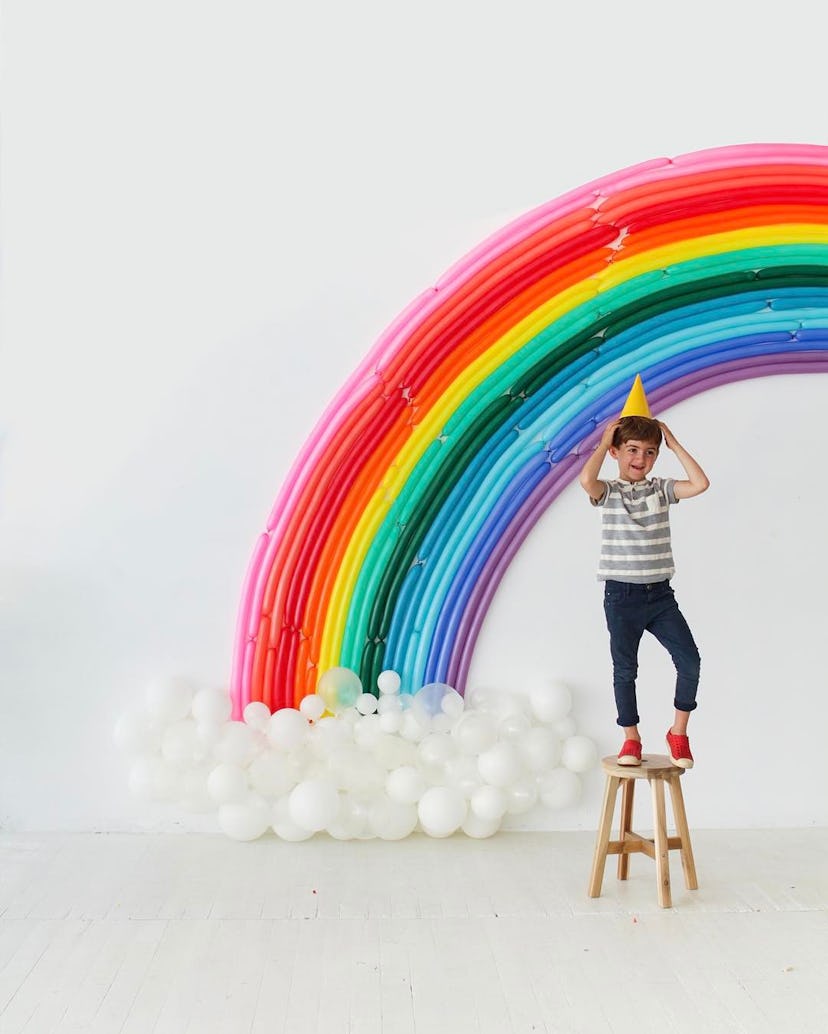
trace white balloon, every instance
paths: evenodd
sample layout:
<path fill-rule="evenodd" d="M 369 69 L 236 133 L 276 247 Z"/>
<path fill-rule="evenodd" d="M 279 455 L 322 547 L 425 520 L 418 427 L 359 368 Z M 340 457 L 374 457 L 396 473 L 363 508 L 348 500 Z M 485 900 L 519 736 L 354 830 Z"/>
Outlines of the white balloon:
<path fill-rule="evenodd" d="M 382 733 L 379 716 L 375 714 L 367 714 L 361 716 L 356 722 L 353 727 L 353 732 L 354 742 L 361 748 L 368 751 L 372 750 Z"/>
<path fill-rule="evenodd" d="M 351 786 L 351 773 L 361 761 L 361 755 L 357 747 L 352 743 L 345 743 L 336 744 L 328 755 L 326 762 L 329 776 L 339 789 L 345 789 Z"/>
<path fill-rule="evenodd" d="M 380 673 L 377 678 L 377 686 L 382 694 L 395 694 L 399 692 L 401 683 L 401 679 L 398 672 L 388 669 Z"/>
<path fill-rule="evenodd" d="M 246 724 L 258 730 L 263 732 L 267 731 L 268 724 L 271 716 L 271 712 L 267 705 L 260 701 L 252 701 L 245 706 L 243 713 L 243 719 Z"/>
<path fill-rule="evenodd" d="M 367 839 L 373 837 L 374 833 L 370 826 L 370 812 L 373 799 L 369 800 L 346 792 L 340 795 L 340 806 L 339 811 L 334 821 L 327 826 L 326 831 L 333 838 L 338 840 Z"/>
<path fill-rule="evenodd" d="M 308 727 L 303 743 L 299 744 L 297 748 L 301 750 L 304 745 L 315 757 L 327 759 L 332 751 L 351 740 L 351 726 L 332 716 L 327 716 L 320 719 Z"/>
<path fill-rule="evenodd" d="M 478 768 L 483 781 L 495 786 L 505 787 L 517 780 L 521 772 L 520 760 L 516 749 L 511 742 L 500 741 L 481 754 L 478 759 Z"/>
<path fill-rule="evenodd" d="M 391 800 L 403 804 L 409 803 L 413 804 L 418 802 L 426 790 L 426 782 L 421 772 L 415 767 L 408 765 L 404 765 L 388 773 L 385 784 L 386 793 Z"/>
<path fill-rule="evenodd" d="M 568 738 L 563 743 L 561 760 L 564 767 L 575 773 L 583 773 L 596 766 L 598 759 L 598 750 L 596 744 L 588 737 L 576 735 Z"/>
<path fill-rule="evenodd" d="M 418 742 L 424 738 L 430 730 L 430 723 L 425 725 L 425 715 L 416 713 L 412 710 L 409 710 L 404 713 L 400 734 L 402 738 L 411 742 Z"/>
<path fill-rule="evenodd" d="M 495 724 L 488 715 L 467 711 L 460 719 L 452 731 L 452 736 L 456 739 L 460 752 L 470 755 L 478 755 L 488 749 L 495 743 L 497 735 Z"/>
<path fill-rule="evenodd" d="M 425 791 L 418 803 L 418 814 L 421 826 L 429 836 L 441 838 L 450 836 L 459 828 L 467 816 L 468 808 L 467 802 L 457 790 L 441 786 L 434 786 Z"/>
<path fill-rule="evenodd" d="M 379 714 L 379 720 L 380 727 L 383 732 L 391 734 L 399 732 L 402 726 L 403 716 L 400 710 L 394 710 Z M 381 704 L 383 700 L 391 698 L 383 698 L 380 702 Z"/>
<path fill-rule="evenodd" d="M 529 699 L 531 708 L 538 720 L 548 723 L 554 723 L 566 717 L 572 706 L 571 692 L 568 686 L 560 680 L 550 679 L 543 679 L 529 689 Z"/>
<path fill-rule="evenodd" d="M 417 752 L 420 759 L 425 765 L 443 766 L 447 760 L 455 755 L 457 751 L 456 745 L 449 736 L 444 733 L 430 733 L 423 738 L 418 745 Z"/>
<path fill-rule="evenodd" d="M 476 839 L 483 839 L 491 836 L 499 830 L 501 822 L 501 818 L 485 819 L 470 811 L 467 815 L 462 824 L 462 830 L 466 835 Z"/>
<path fill-rule="evenodd" d="M 531 728 L 531 723 L 529 718 L 524 712 L 517 712 L 506 715 L 501 721 L 499 727 L 499 732 L 502 737 L 513 739 L 518 739 L 523 737 Z"/>
<path fill-rule="evenodd" d="M 305 740 L 309 728 L 307 719 L 299 710 L 292 708 L 282 708 L 271 715 L 268 725 L 267 734 L 268 738 L 273 745 L 284 750 L 291 750 L 296 748 Z"/>
<path fill-rule="evenodd" d="M 161 747 L 161 753 L 164 759 L 174 765 L 182 766 L 189 765 L 204 758 L 206 754 L 206 749 L 198 736 L 196 723 L 190 718 L 186 718 L 173 723 L 165 728 L 162 736 Z"/>
<path fill-rule="evenodd" d="M 251 793 L 241 801 L 223 804 L 219 807 L 218 816 L 219 826 L 225 834 L 233 839 L 241 841 L 251 841 L 261 836 L 267 829 L 270 823 L 270 809 L 266 801 L 259 795 Z"/>
<path fill-rule="evenodd" d="M 534 780 L 527 777 L 520 778 L 505 788 L 507 803 L 507 813 L 514 815 L 523 814 L 529 811 L 538 801 L 538 791 Z"/>
<path fill-rule="evenodd" d="M 377 711 L 381 716 L 390 713 L 396 713 L 401 714 L 403 707 L 402 699 L 398 696 L 394 695 L 384 695 L 379 698 L 377 706 Z"/>
<path fill-rule="evenodd" d="M 207 786 L 207 780 L 211 770 L 210 765 L 200 765 L 184 771 L 181 775 L 179 788 L 181 805 L 185 810 L 196 813 L 204 813 L 212 811 L 215 807 L 215 803 L 209 793 Z"/>
<path fill-rule="evenodd" d="M 470 809 L 479 818 L 488 822 L 499 821 L 505 813 L 508 804 L 506 793 L 501 788 L 490 785 L 484 785 L 477 788 L 473 793 L 470 800 Z"/>
<path fill-rule="evenodd" d="M 430 727 L 433 732 L 450 733 L 457 723 L 459 719 L 452 716 L 441 711 L 430 719 Z"/>
<path fill-rule="evenodd" d="M 299 708 L 300 713 L 308 720 L 312 722 L 318 722 L 322 717 L 326 709 L 325 701 L 318 694 L 309 694 L 300 701 Z"/>
<path fill-rule="evenodd" d="M 262 733 L 242 722 L 230 721 L 222 727 L 220 737 L 214 748 L 215 758 L 220 761 L 243 766 L 249 764 L 255 756 L 264 749 L 266 741 Z"/>
<path fill-rule="evenodd" d="M 458 718 L 464 712 L 464 700 L 460 693 L 452 689 L 443 696 L 441 703 L 441 708 L 444 713 L 451 718 Z"/>
<path fill-rule="evenodd" d="M 271 822 L 273 831 L 283 840 L 291 842 L 300 842 L 308 839 L 313 836 L 314 832 L 296 824 L 291 817 L 289 812 L 288 797 L 282 797 L 275 802 L 271 810 Z"/>
<path fill-rule="evenodd" d="M 196 725 L 196 733 L 203 750 L 207 753 L 213 751 L 221 738 L 224 727 L 226 723 L 218 724 L 204 724 L 200 722 Z"/>
<path fill-rule="evenodd" d="M 308 779 L 297 784 L 288 796 L 288 813 L 292 821 L 298 826 L 315 832 L 323 829 L 335 820 L 339 810 L 340 802 L 336 787 L 332 781 L 320 779 Z"/>
<path fill-rule="evenodd" d="M 377 697 L 370 693 L 363 693 L 357 698 L 355 706 L 361 715 L 370 715 L 376 713 L 378 706 L 378 701 Z"/>
<path fill-rule="evenodd" d="M 526 716 L 529 708 L 528 700 L 525 695 L 511 692 L 499 692 L 492 695 L 491 700 L 493 712 L 501 722 L 514 716 L 521 715 Z"/>
<path fill-rule="evenodd" d="M 218 725 L 230 719 L 232 711 L 232 702 L 226 690 L 217 688 L 204 688 L 195 693 L 192 702 L 191 709 L 193 716 L 199 724 L 210 725 Z"/>
<path fill-rule="evenodd" d="M 341 789 L 345 789 L 355 793 L 371 797 L 383 788 L 387 775 L 386 769 L 375 759 L 363 751 L 355 750 L 346 768 L 341 769 L 334 780 Z"/>
<path fill-rule="evenodd" d="M 461 792 L 468 799 L 481 785 L 481 780 L 476 759 L 467 755 L 458 755 L 447 760 L 444 767 L 446 784 L 452 786 Z"/>
<path fill-rule="evenodd" d="M 553 724 L 553 727 L 559 738 L 563 740 L 575 734 L 576 732 L 576 724 L 574 718 L 568 716 Z"/>
<path fill-rule="evenodd" d="M 548 808 L 563 808 L 568 807 L 576 803 L 581 793 L 581 783 L 577 774 L 565 768 L 556 768 L 540 777 L 538 781 L 538 786 L 541 802 Z"/>
<path fill-rule="evenodd" d="M 499 695 L 497 691 L 490 687 L 475 686 L 467 688 L 465 695 L 465 703 L 466 709 L 470 708 L 478 712 L 489 713 L 495 710 L 495 703 Z"/>
<path fill-rule="evenodd" d="M 394 769 L 402 765 L 413 763 L 416 758 L 416 747 L 396 736 L 383 733 L 373 745 L 373 755 L 377 762 L 387 770 Z"/>
<path fill-rule="evenodd" d="M 180 780 L 178 772 L 165 761 L 159 759 L 154 773 L 153 788 L 153 799 L 163 801 L 172 801 L 180 794 Z"/>
<path fill-rule="evenodd" d="M 418 811 L 415 803 L 403 803 L 392 800 L 383 794 L 372 803 L 370 810 L 370 827 L 377 836 L 384 840 L 394 841 L 402 839 L 410 835 L 416 827 L 418 820 Z"/>
<path fill-rule="evenodd" d="M 248 769 L 248 776 L 250 784 L 253 788 L 264 796 L 277 797 L 284 795 L 290 791 L 297 781 L 297 775 L 293 759 L 283 753 L 272 750 L 265 750 L 253 760 Z"/>
<path fill-rule="evenodd" d="M 159 728 L 148 714 L 141 712 L 130 712 L 123 715 L 117 720 L 113 733 L 115 743 L 121 750 L 130 755 L 152 754 L 161 749 L 161 734 Z"/>
<path fill-rule="evenodd" d="M 177 795 L 179 788 L 178 776 L 174 768 L 161 758 L 154 756 L 137 758 L 131 768 L 128 780 L 128 786 L 133 795 L 142 800 L 153 801 L 170 800 Z"/>
<path fill-rule="evenodd" d="M 529 770 L 536 773 L 550 769 L 559 763 L 561 752 L 561 743 L 554 730 L 546 726 L 534 726 L 523 735 L 517 745 L 524 764 Z"/>
<path fill-rule="evenodd" d="M 158 678 L 151 681 L 146 688 L 146 701 L 148 710 L 151 716 L 161 722 L 173 722 L 184 718 L 189 714 L 194 695 L 194 688 L 191 683 L 182 678 L 174 677 Z"/>
<path fill-rule="evenodd" d="M 212 769 L 207 780 L 207 789 L 210 796 L 216 803 L 221 804 L 238 802 L 247 796 L 249 789 L 247 774 L 243 768 L 237 765 L 228 763 L 221 763 Z"/>

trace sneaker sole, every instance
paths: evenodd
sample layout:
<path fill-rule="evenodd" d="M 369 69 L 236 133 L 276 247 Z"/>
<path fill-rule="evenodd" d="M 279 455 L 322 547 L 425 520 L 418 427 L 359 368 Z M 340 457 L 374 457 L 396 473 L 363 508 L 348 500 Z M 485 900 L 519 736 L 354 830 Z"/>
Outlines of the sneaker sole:
<path fill-rule="evenodd" d="M 687 770 L 693 768 L 694 764 L 694 760 L 679 758 L 678 760 L 670 755 L 670 760 L 674 766 Z"/>
<path fill-rule="evenodd" d="M 625 755 L 618 758 L 617 763 L 622 766 L 632 767 L 633 766 L 641 766 L 641 760 L 631 755 Z"/>

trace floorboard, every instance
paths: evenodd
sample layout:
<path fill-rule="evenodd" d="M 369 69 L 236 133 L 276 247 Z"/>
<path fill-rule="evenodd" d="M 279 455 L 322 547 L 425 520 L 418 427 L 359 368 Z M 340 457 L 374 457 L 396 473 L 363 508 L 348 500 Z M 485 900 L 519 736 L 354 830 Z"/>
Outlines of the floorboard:
<path fill-rule="evenodd" d="M 321 836 L 293 845 L 268 837 L 247 845 L 210 835 L 0 834 L 0 1034 L 424 1034 L 635 1033 L 824 1034 L 828 996 L 828 829 L 693 832 L 700 889 L 685 890 L 678 856 L 672 855 L 673 908 L 658 908 L 653 862 L 633 855 L 627 882 L 615 880 L 615 859 L 609 859 L 601 898 L 586 897 L 593 836 L 581 833 L 501 833 L 489 840 L 409 838 L 402 843 L 342 842 Z"/>

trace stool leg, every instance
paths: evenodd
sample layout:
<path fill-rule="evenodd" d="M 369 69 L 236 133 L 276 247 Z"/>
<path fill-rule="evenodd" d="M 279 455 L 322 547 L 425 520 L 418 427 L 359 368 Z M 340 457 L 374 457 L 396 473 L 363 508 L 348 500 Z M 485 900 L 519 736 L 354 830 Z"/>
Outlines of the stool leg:
<path fill-rule="evenodd" d="M 680 852 L 686 888 L 693 890 L 698 889 L 698 884 L 689 830 L 683 799 L 683 795 L 679 776 L 677 775 L 669 780 L 672 807 L 677 833 L 681 840 L 681 848 Z"/>
<path fill-rule="evenodd" d="M 620 820 L 619 839 L 623 846 L 625 842 L 625 835 L 632 830 L 632 820 L 635 784 L 636 780 L 632 777 L 623 780 L 620 814 Z M 630 855 L 622 848 L 622 852 L 619 854 L 617 866 L 617 879 L 626 880 L 628 875 Z"/>
<path fill-rule="evenodd" d="M 611 825 L 617 793 L 620 782 L 620 777 L 607 775 L 604 799 L 600 824 L 596 839 L 596 843 L 588 893 L 591 898 L 600 896 L 605 864 L 607 855 Z"/>
<path fill-rule="evenodd" d="M 669 850 L 666 826 L 666 812 L 664 790 L 664 780 L 660 778 L 653 778 L 651 782 L 653 802 L 655 857 L 658 886 L 658 897 L 660 906 L 666 908 L 672 905 L 671 895 L 669 865 Z"/>

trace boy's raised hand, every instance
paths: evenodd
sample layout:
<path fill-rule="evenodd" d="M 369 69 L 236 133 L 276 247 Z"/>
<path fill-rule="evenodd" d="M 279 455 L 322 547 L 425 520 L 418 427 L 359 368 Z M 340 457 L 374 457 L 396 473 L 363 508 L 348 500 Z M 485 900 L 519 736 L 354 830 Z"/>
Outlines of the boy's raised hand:
<path fill-rule="evenodd" d="M 604 429 L 599 445 L 607 451 L 612 445 L 614 435 L 615 431 L 619 426 L 621 422 L 620 417 L 610 422 Z"/>
<path fill-rule="evenodd" d="M 620 423 L 620 418 L 611 421 L 604 429 L 599 444 L 586 460 L 579 477 L 580 484 L 595 502 L 600 501 L 604 494 L 605 486 L 598 476 L 607 452 L 612 445 L 613 436 Z"/>
<path fill-rule="evenodd" d="M 664 436 L 664 441 L 668 448 L 674 453 L 684 469 L 687 476 L 685 480 L 677 480 L 674 484 L 674 490 L 677 499 L 691 498 L 707 490 L 710 481 L 698 463 L 677 440 L 665 423 L 659 420 L 658 423 Z"/>
<path fill-rule="evenodd" d="M 657 421 L 662 431 L 664 438 L 664 443 L 669 449 L 674 450 L 676 444 L 676 440 L 669 428 L 663 421 Z"/>

